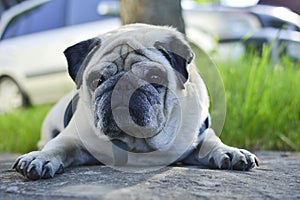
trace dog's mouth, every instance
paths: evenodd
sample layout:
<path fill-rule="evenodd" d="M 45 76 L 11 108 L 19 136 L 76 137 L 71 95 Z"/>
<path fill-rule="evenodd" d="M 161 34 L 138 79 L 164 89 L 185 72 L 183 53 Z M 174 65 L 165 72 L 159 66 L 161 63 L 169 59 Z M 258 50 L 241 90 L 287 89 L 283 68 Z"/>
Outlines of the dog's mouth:
<path fill-rule="evenodd" d="M 164 97 L 166 91 L 166 87 L 147 83 L 140 83 L 136 78 L 130 77 L 130 82 L 118 83 L 122 75 L 121 73 L 110 78 L 110 81 L 106 82 L 98 87 L 95 92 L 95 127 L 114 141 L 119 141 L 115 144 L 123 144 L 119 147 L 125 150 L 135 152 L 150 152 L 162 148 L 172 140 L 173 136 L 164 130 L 167 119 L 167 112 L 164 108 L 165 104 Z M 131 82 L 135 80 L 137 84 Z"/>

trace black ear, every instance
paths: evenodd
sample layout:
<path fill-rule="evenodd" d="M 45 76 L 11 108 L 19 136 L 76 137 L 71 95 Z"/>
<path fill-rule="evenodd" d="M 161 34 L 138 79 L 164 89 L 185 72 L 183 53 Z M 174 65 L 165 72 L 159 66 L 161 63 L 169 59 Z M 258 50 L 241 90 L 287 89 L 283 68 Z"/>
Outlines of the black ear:
<path fill-rule="evenodd" d="M 162 52 L 162 53 L 168 60 L 173 68 L 174 69 L 178 72 L 178 78 L 182 87 L 189 77 L 187 69 L 187 65 L 190 64 L 193 59 L 194 55 L 194 54 L 189 46 L 183 41 L 178 38 L 173 37 L 171 38 L 170 38 L 168 42 L 163 42 L 157 41 L 154 45 L 158 50 Z"/>
<path fill-rule="evenodd" d="M 86 40 L 69 47 L 63 52 L 66 57 L 68 65 L 68 70 L 69 74 L 76 84 L 78 88 L 79 88 L 82 83 L 82 75 L 87 63 L 84 62 L 88 62 L 95 51 L 96 50 L 92 51 L 96 47 L 100 46 L 101 42 L 102 41 L 98 38 L 91 38 L 93 39 Z"/>

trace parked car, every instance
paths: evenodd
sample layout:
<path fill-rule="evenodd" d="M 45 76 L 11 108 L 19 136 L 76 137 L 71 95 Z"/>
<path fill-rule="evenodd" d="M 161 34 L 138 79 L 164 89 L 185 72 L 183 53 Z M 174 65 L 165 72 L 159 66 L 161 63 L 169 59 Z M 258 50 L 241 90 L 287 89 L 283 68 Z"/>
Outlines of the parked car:
<path fill-rule="evenodd" d="M 271 49 L 269 57 L 271 61 L 276 62 L 283 56 L 288 56 L 291 60 L 295 61 L 299 61 L 300 57 L 300 32 L 288 30 L 281 30 L 273 28 L 264 28 L 257 31 L 251 33 L 251 37 L 241 40 L 242 36 L 238 35 L 223 39 L 219 41 L 221 45 L 230 44 L 238 44 L 243 47 L 240 50 L 239 54 L 241 55 L 249 51 L 256 50 L 259 55 L 262 55 L 263 47 L 265 44 L 269 44 Z M 233 49 L 236 47 L 232 47 Z"/>
<path fill-rule="evenodd" d="M 67 64 L 64 57 L 63 52 L 68 46 L 83 40 L 114 29 L 120 26 L 118 0 L 90 0 L 86 1 L 80 0 L 25 0 L 2 13 L 0 20 L 0 112 L 6 111 L 12 108 L 32 104 L 54 102 L 74 87 L 72 82 L 67 74 Z M 231 8 L 218 5 L 208 6 L 200 6 L 190 1 L 182 1 L 184 19 L 186 24 L 186 32 L 188 38 L 209 53 L 213 51 L 216 59 L 237 58 L 246 51 L 249 44 L 254 44 L 259 49 L 262 44 L 271 42 L 279 38 L 278 44 L 287 44 L 283 51 L 278 53 L 275 47 L 273 58 L 282 53 L 286 53 L 293 59 L 299 59 L 300 45 L 299 39 L 300 23 L 299 16 L 287 9 L 268 6 L 256 6 L 244 8 Z M 280 31 L 281 27 L 285 29 Z"/>
<path fill-rule="evenodd" d="M 215 52 L 214 58 L 219 59 L 236 59 L 247 51 L 249 46 L 255 46 L 259 52 L 264 44 L 273 44 L 274 47 L 272 52 L 271 58 L 274 62 L 280 58 L 278 55 L 286 54 L 294 60 L 300 59 L 300 35 L 300 16 L 286 8 L 270 6 L 259 5 L 241 8 L 231 7 L 227 7 L 216 5 L 200 6 L 190 1 L 184 1 L 186 4 L 184 9 L 184 17 L 186 25 L 186 31 L 189 38 L 198 44 L 207 52 Z M 279 53 L 278 46 L 283 45 L 286 47 L 280 47 L 285 50 Z M 295 52 L 296 48 L 299 50 Z"/>
<path fill-rule="evenodd" d="M 100 33 L 112 30 L 120 26 L 120 19 L 117 17 L 103 15 L 99 14 L 99 5 L 105 5 L 108 0 L 89 0 L 88 2 L 80 0 L 65 1 L 61 0 L 32 0 L 22 2 L 2 14 L 0 24 L 0 112 L 6 111 L 13 107 L 18 107 L 30 104 L 37 104 L 55 101 L 73 88 L 73 82 L 68 78 L 66 63 L 63 52 L 68 46 L 88 38 L 94 37 Z"/>

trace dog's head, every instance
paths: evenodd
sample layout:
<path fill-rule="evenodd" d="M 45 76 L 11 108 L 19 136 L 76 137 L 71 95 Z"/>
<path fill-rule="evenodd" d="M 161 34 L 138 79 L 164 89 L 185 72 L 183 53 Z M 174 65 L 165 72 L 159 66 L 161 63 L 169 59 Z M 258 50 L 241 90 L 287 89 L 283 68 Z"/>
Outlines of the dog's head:
<path fill-rule="evenodd" d="M 113 141 L 117 143 L 122 143 L 128 151 L 139 152 L 147 152 L 163 148 L 172 142 L 175 136 L 177 120 L 173 118 L 181 118 L 176 111 L 179 107 L 177 93 L 184 91 L 185 85 L 189 78 L 189 72 L 188 67 L 193 58 L 193 52 L 180 33 L 171 28 L 138 24 L 132 25 L 125 26 L 115 31 L 81 42 L 70 47 L 64 52 L 68 62 L 68 70 L 70 75 L 80 90 L 81 99 L 90 106 L 94 119 L 94 126 L 102 133 L 106 135 Z"/>

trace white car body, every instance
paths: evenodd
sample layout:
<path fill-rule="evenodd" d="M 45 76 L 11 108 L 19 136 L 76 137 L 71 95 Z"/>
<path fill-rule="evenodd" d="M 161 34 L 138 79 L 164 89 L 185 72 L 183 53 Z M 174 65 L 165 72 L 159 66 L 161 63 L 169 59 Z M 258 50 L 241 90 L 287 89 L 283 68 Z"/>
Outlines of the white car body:
<path fill-rule="evenodd" d="M 42 103 L 52 101 L 63 94 L 64 94 L 72 88 L 74 84 L 70 81 L 70 82 L 65 81 L 66 78 L 69 79 L 67 75 L 67 66 L 63 51 L 69 46 L 80 41 L 94 37 L 100 33 L 115 29 L 119 25 L 119 21 L 115 19 L 103 22 L 95 22 L 47 31 L 26 35 L 19 37 L 2 41 L 0 44 L 0 59 L 1 63 L 0 72 L 0 76 L 8 75 L 18 82 L 24 91 L 32 97 L 31 102 L 34 103 Z M 105 30 L 100 28 L 105 26 Z M 13 59 L 17 55 L 17 59 Z M 55 92 L 51 91 L 53 88 Z"/>
<path fill-rule="evenodd" d="M 0 77 L 8 77 L 14 80 L 23 94 L 29 97 L 30 103 L 35 104 L 54 102 L 69 91 L 74 88 L 74 84 L 69 77 L 67 73 L 67 64 L 63 52 L 69 46 L 86 39 L 97 36 L 99 34 L 115 29 L 121 25 L 119 17 L 112 17 L 108 19 L 91 22 L 43 31 L 2 40 L 0 42 Z M 1 19 L 0 34 L 0 38 L 4 34 L 5 26 L 16 16 L 21 13 L 36 7 L 41 4 L 48 2 L 50 0 L 33 0 L 31 1 L 26 1 L 14 7 L 3 15 Z M 0 111 L 6 110 L 0 106 Z"/>

